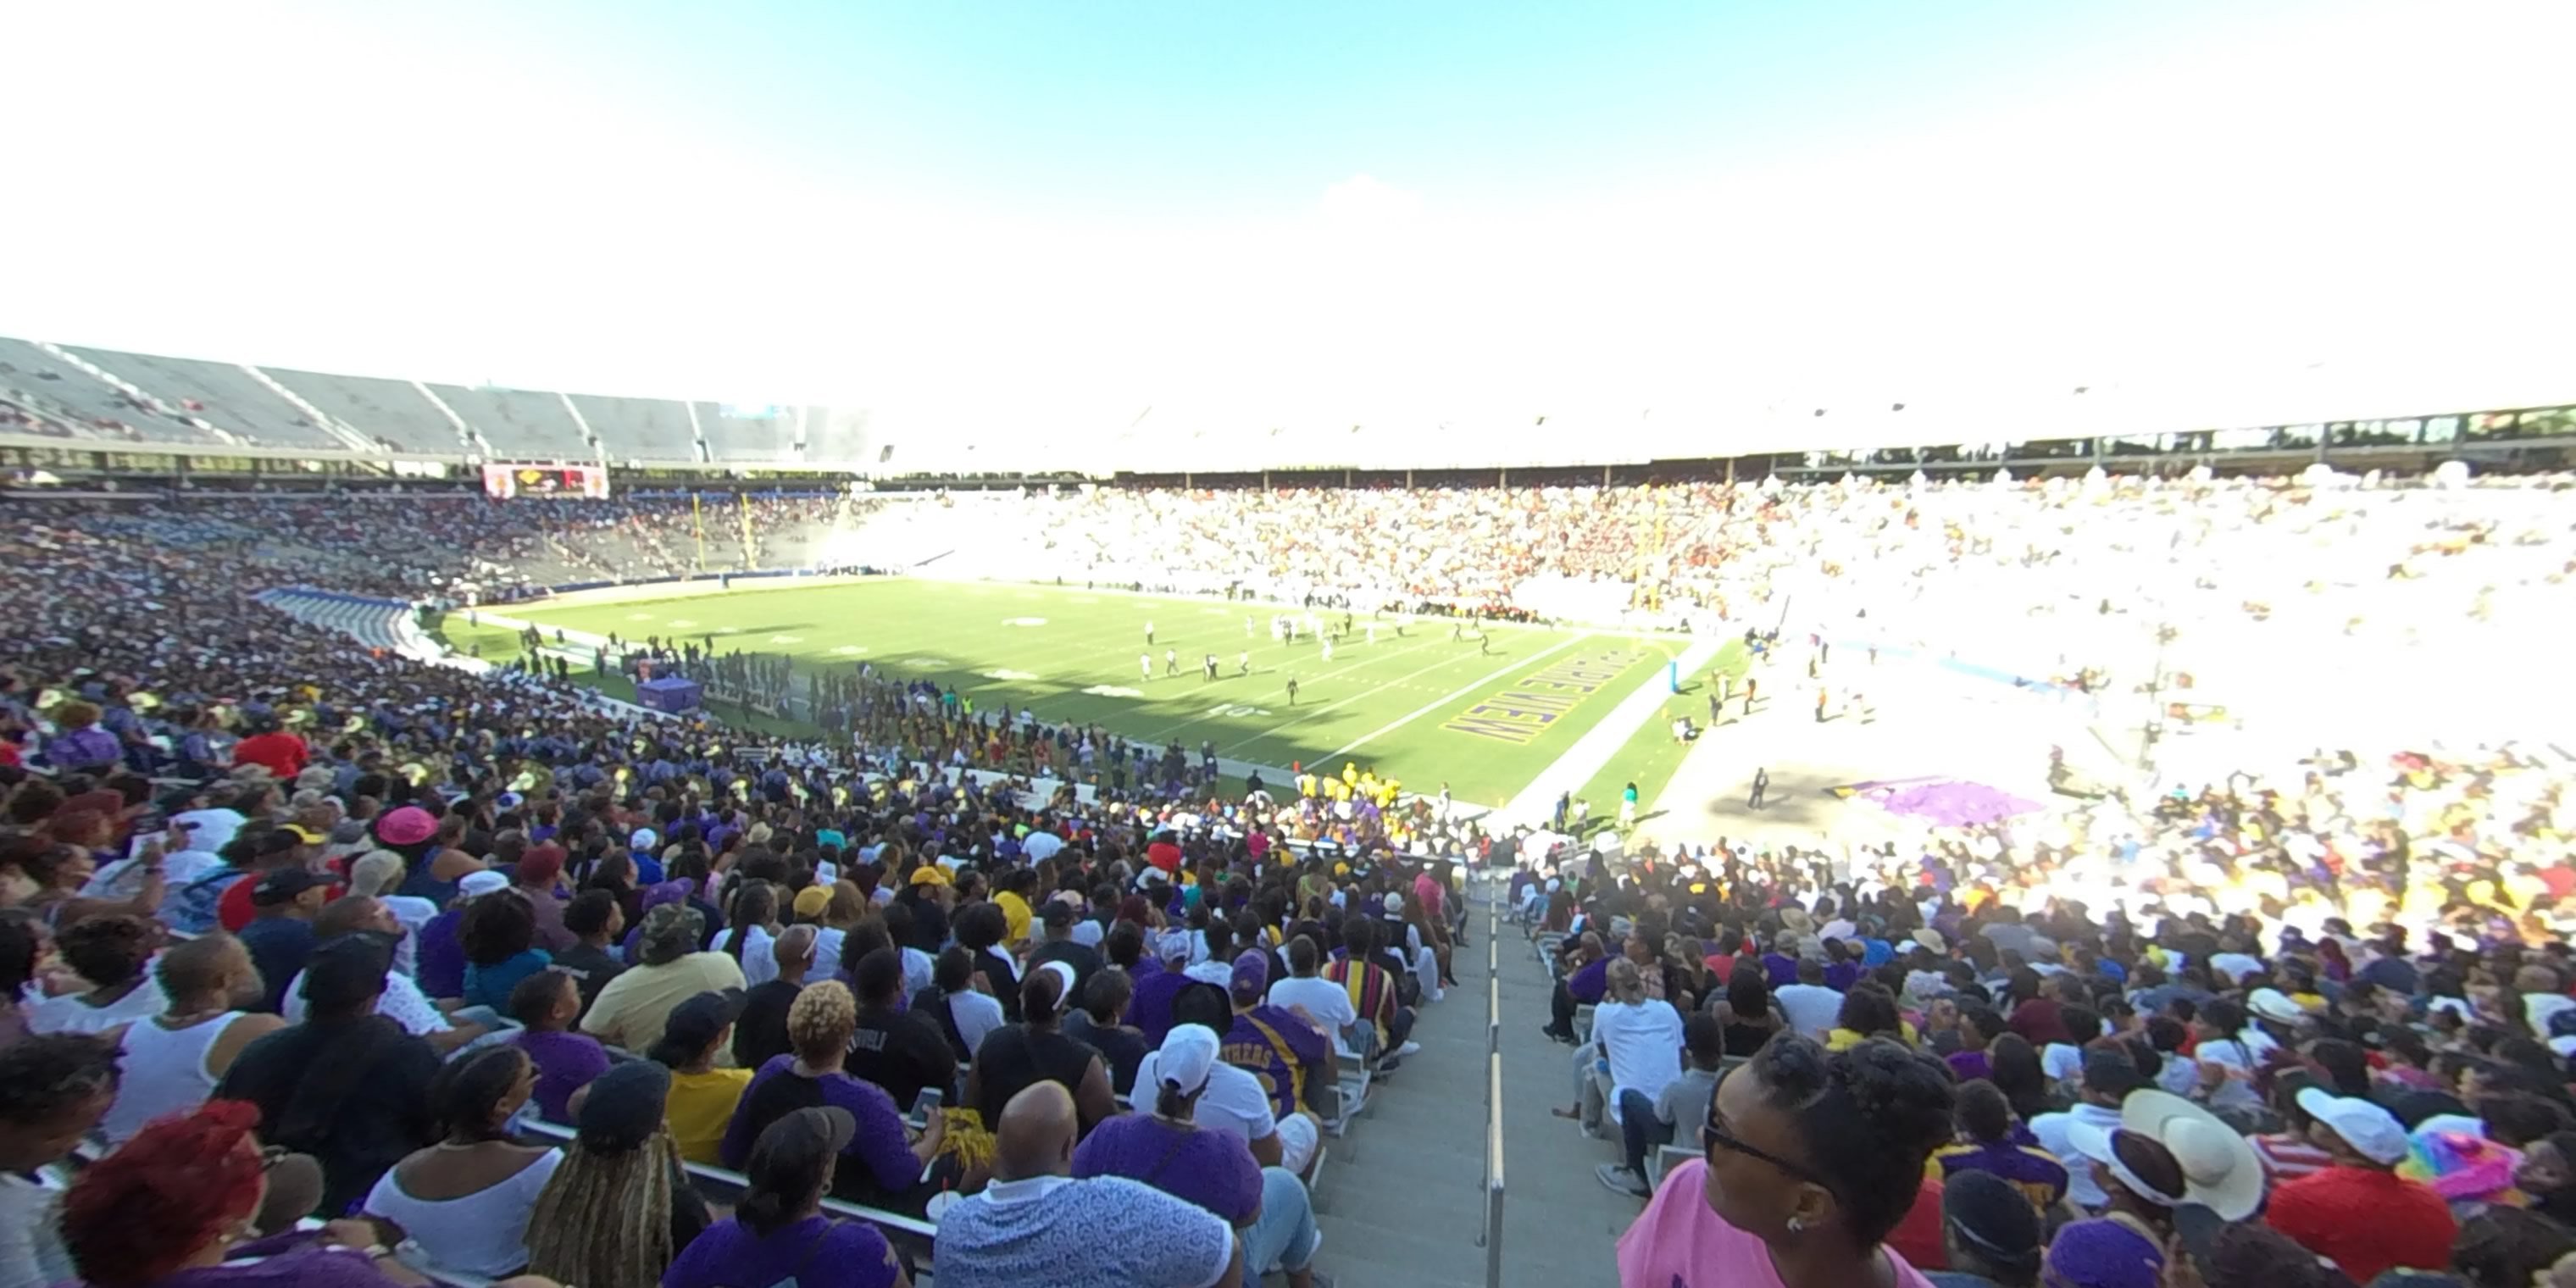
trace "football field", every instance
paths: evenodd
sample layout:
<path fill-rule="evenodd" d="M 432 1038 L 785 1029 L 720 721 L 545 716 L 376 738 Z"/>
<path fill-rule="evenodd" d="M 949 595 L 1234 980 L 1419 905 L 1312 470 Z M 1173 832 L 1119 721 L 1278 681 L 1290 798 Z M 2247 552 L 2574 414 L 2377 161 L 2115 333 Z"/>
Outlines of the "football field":
<path fill-rule="evenodd" d="M 1644 684 L 1657 685 L 1684 640 L 1540 627 L 1468 624 L 1456 639 L 1452 620 L 1357 617 L 1326 658 L 1314 638 L 1280 644 L 1269 630 L 1275 606 L 1049 587 L 885 579 L 633 602 L 496 608 L 539 625 L 631 640 L 714 639 L 717 650 L 793 655 L 801 668 L 853 668 L 866 661 L 885 673 L 955 686 L 982 712 L 1025 707 L 1044 720 L 1092 723 L 1150 743 L 1214 741 L 1220 756 L 1263 765 L 1360 761 L 1430 794 L 1446 781 L 1460 801 L 1505 804 Z M 490 661 L 516 654 L 504 631 L 464 629 L 461 613 L 448 619 L 451 640 L 476 639 Z M 1670 701 L 1674 711 L 1700 700 L 1687 693 Z M 1208 654 L 1217 658 L 1217 678 L 1202 675 Z"/>

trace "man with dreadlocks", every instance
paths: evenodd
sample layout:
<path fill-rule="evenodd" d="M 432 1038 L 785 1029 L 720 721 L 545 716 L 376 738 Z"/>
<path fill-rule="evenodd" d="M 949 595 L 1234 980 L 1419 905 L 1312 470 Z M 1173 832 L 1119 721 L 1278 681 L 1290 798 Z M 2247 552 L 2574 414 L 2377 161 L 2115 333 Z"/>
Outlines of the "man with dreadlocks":
<path fill-rule="evenodd" d="M 564 1284 L 658 1284 L 678 1249 L 685 1248 L 712 1221 L 707 1207 L 688 1183 L 676 1141 L 664 1124 L 664 1105 L 670 1082 L 670 1070 L 653 1061 L 630 1061 L 616 1065 L 576 1096 L 577 1135 L 535 1204 L 528 1226 L 529 1271 Z"/>

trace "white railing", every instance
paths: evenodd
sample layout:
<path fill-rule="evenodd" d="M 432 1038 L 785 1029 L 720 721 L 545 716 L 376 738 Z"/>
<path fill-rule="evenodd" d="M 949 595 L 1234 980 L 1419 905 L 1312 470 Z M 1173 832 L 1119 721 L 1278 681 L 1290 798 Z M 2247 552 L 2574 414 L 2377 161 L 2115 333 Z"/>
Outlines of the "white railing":
<path fill-rule="evenodd" d="M 1485 1221 L 1481 1241 L 1486 1253 L 1486 1288 L 1498 1288 L 1501 1282 L 1502 1242 L 1505 1202 L 1505 1178 L 1502 1115 L 1502 1063 L 1500 1053 L 1499 960 L 1499 891 L 1488 902 L 1488 1039 L 1487 1066 L 1488 1119 L 1486 1136 L 1485 1199 Z"/>

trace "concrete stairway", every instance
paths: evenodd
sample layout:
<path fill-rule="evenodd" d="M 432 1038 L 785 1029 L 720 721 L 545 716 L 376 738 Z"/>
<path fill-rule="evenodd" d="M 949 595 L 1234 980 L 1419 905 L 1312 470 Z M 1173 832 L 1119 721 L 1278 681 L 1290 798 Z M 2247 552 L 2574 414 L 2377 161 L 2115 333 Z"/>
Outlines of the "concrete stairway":
<path fill-rule="evenodd" d="M 1424 1011 L 1412 1036 L 1424 1048 L 1373 1090 L 1370 1105 L 1343 1139 L 1330 1141 L 1328 1159 L 1314 1189 L 1325 1242 L 1317 1264 L 1344 1288 L 1477 1288 L 1485 1282 L 1485 1176 L 1489 923 L 1485 907 L 1472 902 L 1467 944 L 1453 963 L 1460 985 Z M 1614 1158 L 1612 1146 L 1584 1140 L 1572 1123 L 1550 1116 L 1548 1108 L 1571 1100 L 1571 1050 L 1541 1035 L 1551 983 L 1518 927 L 1503 925 L 1499 940 L 1505 1211 L 1501 1283 L 1509 1288 L 1578 1288 L 1616 1284 L 1613 1244 L 1643 1204 L 1603 1188 L 1593 1174 L 1594 1164 Z"/>

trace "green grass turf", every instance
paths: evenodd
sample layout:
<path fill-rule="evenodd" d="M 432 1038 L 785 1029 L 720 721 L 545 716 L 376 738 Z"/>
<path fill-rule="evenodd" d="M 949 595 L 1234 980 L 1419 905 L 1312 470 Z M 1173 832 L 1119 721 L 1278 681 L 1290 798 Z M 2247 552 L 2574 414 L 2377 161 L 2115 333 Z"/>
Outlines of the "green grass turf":
<path fill-rule="evenodd" d="M 463 611 L 444 614 L 432 629 L 433 636 L 453 649 L 501 666 L 525 654 L 518 631 L 484 622 L 471 622 Z M 806 739 L 822 736 L 823 730 L 813 724 L 767 715 L 738 704 L 711 702 L 708 708 L 731 725 L 755 729 L 781 738 Z M 635 682 L 613 669 L 604 675 L 591 673 L 588 662 L 579 656 L 570 659 L 573 678 L 618 701 L 635 701 Z"/>
<path fill-rule="evenodd" d="M 1702 688 L 1668 697 L 1656 717 L 1639 726 L 1613 758 L 1575 794 L 1592 805 L 1590 817 L 1595 827 L 1616 823 L 1624 786 L 1633 781 L 1639 789 L 1640 822 L 1651 812 L 1690 747 L 1673 739 L 1670 722 L 1676 715 L 1689 714 L 1696 723 L 1705 721 L 1706 690 Z"/>
<path fill-rule="evenodd" d="M 1493 655 L 1482 655 L 1473 637 L 1452 642 L 1448 621 L 1410 622 L 1399 639 L 1392 619 L 1380 622 L 1376 644 L 1364 642 L 1365 615 L 1325 664 L 1311 640 L 1291 646 L 1271 642 L 1268 606 L 1035 587 L 891 580 L 574 607 L 533 606 L 513 614 L 538 623 L 630 639 L 716 636 L 719 649 L 792 654 L 804 665 L 850 667 L 864 659 L 893 674 L 955 685 L 985 712 L 1008 704 L 1056 721 L 1094 722 L 1134 738 L 1181 741 L 1190 751 L 1212 738 L 1222 756 L 1268 765 L 1349 759 L 1392 773 L 1413 790 L 1435 792 L 1444 780 L 1462 801 L 1503 804 L 1662 666 L 1679 642 L 1534 627 L 1492 626 Z M 1443 723 L 1531 674 L 1575 659 L 1621 652 L 1634 655 L 1592 693 L 1520 744 L 1444 728 Z M 516 645 L 468 630 L 454 617 L 455 639 L 484 638 L 486 659 L 505 661 Z M 1139 678 L 1147 621 L 1156 625 L 1152 680 Z M 1203 682 L 1196 661 L 1208 651 L 1219 657 L 1220 679 Z M 1164 649 L 1179 650 L 1181 675 L 1164 676 Z M 1292 709 L 1284 687 L 1293 674 L 1302 688 Z M 1251 652 L 1251 675 L 1238 675 L 1238 655 Z"/>

